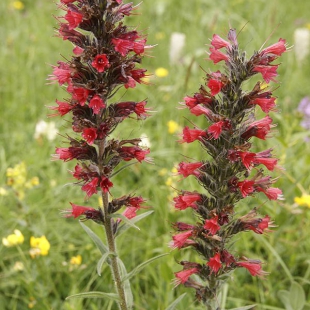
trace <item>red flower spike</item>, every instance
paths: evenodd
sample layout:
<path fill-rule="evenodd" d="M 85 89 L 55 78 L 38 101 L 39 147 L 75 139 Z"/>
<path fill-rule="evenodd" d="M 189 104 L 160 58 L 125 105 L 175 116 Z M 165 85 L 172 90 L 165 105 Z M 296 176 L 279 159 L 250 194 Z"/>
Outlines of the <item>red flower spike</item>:
<path fill-rule="evenodd" d="M 106 69 L 110 67 L 110 64 L 106 54 L 98 54 L 100 55 L 96 55 L 96 56 L 92 62 L 92 66 L 99 72 L 101 73 L 105 71 Z"/>
<path fill-rule="evenodd" d="M 220 136 L 224 128 L 225 123 L 224 121 L 220 121 L 218 122 L 213 124 L 209 127 L 207 131 L 213 139 L 218 139 Z"/>
<path fill-rule="evenodd" d="M 209 87 L 211 91 L 211 95 L 214 96 L 218 94 L 221 90 L 224 85 L 221 80 L 215 79 L 209 79 L 207 86 Z"/>
<path fill-rule="evenodd" d="M 82 106 L 84 106 L 85 103 L 88 98 L 90 91 L 88 89 L 82 88 L 73 88 L 72 93 L 73 97 L 72 98 L 77 101 Z"/>
<path fill-rule="evenodd" d="M 210 257 L 208 264 L 207 262 L 207 266 L 209 266 L 211 270 L 211 274 L 212 273 L 216 274 L 218 272 L 222 265 L 221 262 L 220 257 L 220 253 L 216 253 L 211 259 Z"/>

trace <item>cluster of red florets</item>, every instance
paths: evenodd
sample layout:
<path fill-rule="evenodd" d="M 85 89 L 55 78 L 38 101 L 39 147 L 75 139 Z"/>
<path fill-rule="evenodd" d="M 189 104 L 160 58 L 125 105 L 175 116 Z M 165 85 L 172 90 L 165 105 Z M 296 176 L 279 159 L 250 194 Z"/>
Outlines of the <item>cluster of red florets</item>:
<path fill-rule="evenodd" d="M 191 143 L 197 140 L 207 152 L 209 160 L 202 160 L 195 162 L 181 162 L 178 167 L 178 173 L 184 177 L 193 176 L 205 190 L 204 193 L 185 191 L 181 191 L 179 195 L 173 199 L 175 208 L 181 210 L 192 209 L 198 222 L 193 225 L 181 222 L 174 223 L 174 228 L 178 233 L 174 235 L 171 245 L 174 249 L 193 248 L 204 258 L 204 263 L 198 263 L 182 261 L 183 270 L 176 273 L 176 284 L 182 283 L 186 286 L 194 288 L 198 299 L 206 303 L 215 297 L 220 283 L 220 277 L 238 267 L 246 268 L 254 276 L 264 276 L 264 272 L 260 261 L 237 257 L 228 251 L 228 246 L 232 236 L 242 231 L 253 231 L 258 234 L 266 232 L 273 225 L 269 216 L 259 217 L 255 208 L 243 217 L 236 219 L 234 209 L 237 202 L 242 199 L 260 192 L 264 193 L 269 200 L 281 199 L 282 190 L 271 186 L 276 180 L 265 174 L 265 170 L 272 171 L 277 167 L 278 160 L 272 157 L 272 148 L 256 153 L 250 150 L 252 144 L 249 140 L 254 137 L 264 140 L 268 137 L 272 126 L 272 120 L 268 113 L 276 109 L 275 100 L 271 91 L 258 82 L 251 91 L 245 91 L 241 88 L 243 82 L 259 72 L 266 82 L 275 81 L 278 65 L 271 64 L 286 50 L 285 40 L 281 39 L 276 43 L 254 54 L 248 61 L 239 50 L 235 30 L 230 30 L 227 41 L 217 35 L 213 36 L 210 49 L 210 58 L 215 64 L 221 61 L 225 62 L 225 73 L 218 71 L 206 74 L 206 86 L 201 86 L 198 92 L 192 96 L 185 97 L 185 106 L 196 116 L 204 116 L 207 121 L 207 129 L 184 127 L 180 143 Z M 268 115 L 257 121 L 254 114 L 256 106 Z M 202 280 L 208 280 L 206 285 L 191 278 L 194 273 Z"/>
<path fill-rule="evenodd" d="M 58 18 L 59 24 L 58 35 L 64 40 L 70 41 L 73 45 L 73 57 L 68 61 L 59 61 L 57 66 L 53 66 L 53 73 L 49 78 L 65 88 L 70 97 L 62 101 L 55 100 L 58 105 L 50 108 L 56 111 L 55 115 L 65 116 L 70 115 L 74 136 L 68 136 L 69 147 L 56 148 L 55 158 L 65 161 L 69 161 L 74 159 L 79 161 L 71 175 L 77 180 L 88 199 L 100 189 L 104 193 L 110 192 L 113 185 L 111 179 L 115 167 L 123 161 L 137 160 L 139 162 L 150 160 L 146 157 L 150 150 L 140 146 L 141 139 L 120 140 L 109 139 L 111 134 L 119 124 L 127 118 L 145 119 L 148 115 L 145 101 L 135 102 L 131 101 L 121 102 L 113 102 L 112 98 L 115 92 L 122 86 L 126 88 L 135 88 L 137 84 L 144 83 L 143 79 L 146 75 L 146 69 L 135 68 L 140 63 L 146 49 L 151 47 L 146 45 L 146 38 L 135 30 L 129 30 L 122 22 L 123 16 L 129 16 L 135 8 L 132 3 L 124 4 L 119 0 L 94 1 L 90 0 L 61 0 L 59 7 L 65 11 L 65 15 Z M 102 216 L 98 210 L 72 204 L 72 209 L 68 214 L 74 217 L 83 215 L 87 218 L 103 222 Z M 145 201 L 140 197 L 136 197 L 138 202 L 133 203 L 134 197 L 126 196 L 119 200 L 127 208 L 124 214 L 131 219 L 136 213 L 131 208 L 139 209 L 141 203 Z M 110 212 L 115 212 L 115 208 L 111 208 Z"/>

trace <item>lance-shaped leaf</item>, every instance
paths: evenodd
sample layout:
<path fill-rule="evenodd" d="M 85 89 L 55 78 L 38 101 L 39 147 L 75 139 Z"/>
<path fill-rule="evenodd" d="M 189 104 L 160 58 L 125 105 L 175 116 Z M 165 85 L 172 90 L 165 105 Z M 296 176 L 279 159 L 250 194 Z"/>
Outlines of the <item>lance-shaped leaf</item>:
<path fill-rule="evenodd" d="M 107 259 L 109 255 L 113 255 L 115 256 L 117 255 L 113 252 L 109 252 L 111 251 L 105 253 L 105 255 L 104 253 L 100 259 L 97 264 L 97 272 L 99 276 L 101 276 L 101 272 L 102 266 Z"/>
<path fill-rule="evenodd" d="M 128 309 L 132 309 L 133 305 L 133 297 L 129 280 L 128 279 L 124 281 L 123 282 L 123 286 L 125 294 L 126 301 Z M 121 259 L 120 260 L 117 256 L 117 261 L 121 275 L 121 277 L 122 279 L 127 277 L 127 271 L 124 264 Z"/>
<path fill-rule="evenodd" d="M 94 242 L 100 251 L 102 255 L 109 251 L 108 250 L 107 246 L 105 246 L 99 237 L 87 226 L 83 223 L 84 222 L 79 221 L 82 227 L 89 236 Z"/>
<path fill-rule="evenodd" d="M 90 292 L 80 293 L 68 296 L 67 298 L 66 296 L 66 300 L 70 299 L 79 298 L 108 298 L 117 301 L 119 301 L 119 297 L 117 294 L 100 292 L 98 291 L 92 291 Z"/>
<path fill-rule="evenodd" d="M 170 253 L 164 253 L 166 254 L 161 254 L 150 259 L 142 263 L 136 267 L 129 273 L 123 278 L 122 279 L 123 282 L 130 279 L 131 278 L 141 271 L 142 269 L 155 260 L 164 256 L 168 255 Z"/>
<path fill-rule="evenodd" d="M 181 302 L 184 297 L 185 297 L 186 293 L 185 293 L 181 295 L 173 302 L 173 303 L 168 306 L 169 307 L 165 309 L 167 310 L 175 310 L 177 305 Z"/>
<path fill-rule="evenodd" d="M 154 212 L 153 210 L 151 211 L 145 212 L 137 216 L 130 220 L 131 224 L 137 223 L 139 221 L 153 213 Z M 118 230 L 117 228 L 116 236 L 119 236 L 132 226 L 128 224 L 124 223 L 123 225 L 119 226 Z"/>

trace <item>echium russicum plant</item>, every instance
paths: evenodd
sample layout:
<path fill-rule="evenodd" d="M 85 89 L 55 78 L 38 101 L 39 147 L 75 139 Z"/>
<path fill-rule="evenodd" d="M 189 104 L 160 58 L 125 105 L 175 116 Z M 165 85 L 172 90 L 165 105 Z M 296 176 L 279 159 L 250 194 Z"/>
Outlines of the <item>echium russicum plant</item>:
<path fill-rule="evenodd" d="M 240 217 L 240 211 L 236 212 L 236 206 L 239 200 L 252 198 L 258 193 L 262 193 L 270 200 L 281 199 L 282 190 L 273 187 L 275 180 L 265 172 L 275 170 L 278 160 L 272 156 L 272 149 L 267 149 L 256 152 L 252 151 L 256 139 L 264 140 L 270 136 L 270 131 L 273 126 L 269 113 L 276 110 L 275 98 L 267 85 L 271 81 L 276 82 L 278 64 L 272 64 L 286 49 L 285 40 L 281 39 L 276 43 L 257 52 L 247 59 L 245 52 L 240 51 L 235 30 L 229 30 L 227 41 L 215 34 L 211 40 L 210 59 L 216 64 L 221 61 L 225 62 L 224 70 L 206 74 L 206 83 L 196 94 L 184 98 L 185 104 L 191 113 L 198 117 L 204 117 L 206 121 L 206 128 L 184 128 L 180 143 L 191 143 L 197 140 L 206 153 L 205 158 L 199 161 L 192 162 L 182 161 L 178 167 L 178 174 L 185 178 L 191 176 L 195 178 L 203 189 L 199 192 L 183 190 L 173 199 L 176 210 L 193 209 L 195 224 L 177 222 L 173 225 L 177 233 L 173 236 L 172 247 L 180 249 L 193 249 L 200 255 L 196 262 L 180 261 L 183 269 L 175 273 L 175 283 L 196 289 L 196 298 L 210 309 L 220 309 L 216 299 L 222 282 L 235 268 L 246 268 L 252 276 L 263 276 L 267 274 L 262 268 L 262 261 L 255 259 L 249 259 L 235 252 L 232 247 L 232 237 L 242 232 L 251 231 L 258 234 L 268 232 L 273 223 L 268 215 L 262 217 L 258 215 L 258 206 L 248 211 L 248 213 Z M 265 83 L 258 81 L 251 90 L 244 90 L 244 82 L 260 72 Z M 266 114 L 263 118 L 255 119 L 255 112 L 257 108 Z"/>
<path fill-rule="evenodd" d="M 104 226 L 108 247 L 105 257 L 111 267 L 119 299 L 119 309 L 128 309 L 132 307 L 125 298 L 124 285 L 125 281 L 122 281 L 120 268 L 122 264 L 117 255 L 115 241 L 120 229 L 124 230 L 124 225 L 130 225 L 128 220 L 135 218 L 145 199 L 132 193 L 116 198 L 112 195 L 113 186 L 112 177 L 133 162 L 151 161 L 147 156 L 150 150 L 140 145 L 141 139 L 135 138 L 122 140 L 116 139 L 121 133 L 114 134 L 116 127 L 128 118 L 142 120 L 148 116 L 145 100 L 139 102 L 131 101 L 118 102 L 114 95 L 122 88 L 135 88 L 137 84 L 144 83 L 143 79 L 146 75 L 146 70 L 138 67 L 147 48 L 146 43 L 146 37 L 141 35 L 136 29 L 127 27 L 122 21 L 125 16 L 129 16 L 135 8 L 132 3 L 123 4 L 121 0 L 60 0 L 59 8 L 65 11 L 65 15 L 57 18 L 59 22 L 58 36 L 73 43 L 73 55 L 70 60 L 59 61 L 57 66 L 53 66 L 53 75 L 49 78 L 65 88 L 70 97 L 62 101 L 55 100 L 58 105 L 50 108 L 56 111 L 55 115 L 66 116 L 72 128 L 72 134 L 66 134 L 67 146 L 56 148 L 55 158 L 65 161 L 78 160 L 71 174 L 86 196 L 86 200 L 95 194 L 99 194 L 102 198 L 103 204 L 99 208 L 71 203 L 72 209 L 64 211 L 64 216 L 76 218 L 82 216 L 82 220 L 90 219 Z"/>

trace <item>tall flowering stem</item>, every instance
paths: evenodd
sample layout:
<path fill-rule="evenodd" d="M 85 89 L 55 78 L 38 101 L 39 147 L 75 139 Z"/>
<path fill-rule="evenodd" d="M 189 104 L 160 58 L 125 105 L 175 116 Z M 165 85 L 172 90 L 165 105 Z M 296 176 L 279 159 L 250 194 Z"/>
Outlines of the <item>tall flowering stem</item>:
<path fill-rule="evenodd" d="M 261 82 L 257 82 L 251 90 L 244 90 L 244 82 L 260 73 L 265 82 L 275 81 L 278 65 L 271 63 L 287 50 L 285 40 L 281 39 L 276 43 L 253 54 L 249 60 L 239 48 L 235 30 L 229 30 L 227 41 L 217 35 L 213 36 L 210 49 L 210 58 L 215 64 L 223 61 L 225 65 L 224 70 L 206 74 L 206 85 L 200 87 L 199 91 L 192 96 L 186 96 L 184 105 L 197 117 L 204 117 L 206 121 L 206 128 L 184 128 L 180 143 L 190 143 L 198 141 L 206 153 L 205 159 L 195 162 L 181 162 L 178 167 L 178 173 L 185 178 L 190 176 L 195 178 L 203 189 L 203 192 L 182 190 L 174 200 L 175 208 L 179 210 L 192 209 L 198 222 L 194 224 L 179 222 L 173 224 L 176 232 L 171 243 L 171 247 L 180 249 L 191 248 L 198 252 L 200 258 L 198 262 L 180 261 L 183 269 L 175 273 L 175 283 L 196 289 L 196 298 L 206 305 L 208 309 L 219 309 L 216 298 L 223 279 L 236 268 L 246 268 L 252 276 L 263 276 L 267 273 L 262 270 L 262 262 L 258 260 L 248 259 L 234 252 L 231 246 L 231 240 L 233 236 L 242 232 L 251 231 L 258 234 L 268 232 L 273 223 L 269 216 L 260 217 L 256 207 L 241 217 L 236 216 L 235 208 L 238 201 L 252 197 L 259 193 L 263 194 L 270 200 L 280 199 L 282 193 L 280 189 L 271 186 L 277 180 L 266 174 L 277 167 L 277 159 L 272 156 L 272 148 L 256 152 L 251 149 L 256 139 L 266 140 L 273 126 L 269 113 L 276 110 L 275 98 L 269 88 Z M 255 109 L 261 110 L 267 115 L 259 120 L 255 118 Z M 196 281 L 192 275 L 196 275 L 201 281 Z"/>
<path fill-rule="evenodd" d="M 73 43 L 73 55 L 70 60 L 59 61 L 57 66 L 53 66 L 53 73 L 49 79 L 66 88 L 70 97 L 62 101 L 56 100 L 57 105 L 50 108 L 56 112 L 52 115 L 67 116 L 72 126 L 73 133 L 67 136 L 68 146 L 56 148 L 55 158 L 65 161 L 78 160 L 72 174 L 85 194 L 87 199 L 101 191 L 103 206 L 98 209 L 71 203 L 72 209 L 63 211 L 65 216 L 77 218 L 82 215 L 84 219 L 90 219 L 104 226 L 109 250 L 112 253 L 109 258 L 117 291 L 120 299 L 119 304 L 120 309 L 129 309 L 131 305 L 127 304 L 119 267 L 115 239 L 117 232 L 126 219 L 132 219 L 145 201 L 141 196 L 125 195 L 119 198 L 114 198 L 112 194 L 113 186 L 112 177 L 126 166 L 128 161 L 151 161 L 146 157 L 150 150 L 140 146 L 141 139 L 137 138 L 122 140 L 115 139 L 114 131 L 118 125 L 128 118 L 142 120 L 148 117 L 146 105 L 146 101 L 135 102 L 131 101 L 120 102 L 113 100 L 115 93 L 122 88 L 135 88 L 137 84 L 144 83 L 143 79 L 146 75 L 146 70 L 138 67 L 147 48 L 146 38 L 133 28 L 129 29 L 123 23 L 123 17 L 131 15 L 135 8 L 132 3 L 123 4 L 121 0 L 60 0 L 59 8 L 64 11 L 66 15 L 56 18 L 59 22 L 58 36 Z M 123 207 L 123 214 L 116 215 Z"/>

